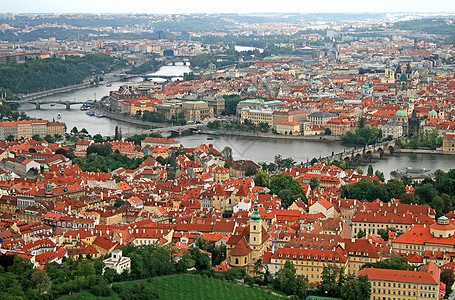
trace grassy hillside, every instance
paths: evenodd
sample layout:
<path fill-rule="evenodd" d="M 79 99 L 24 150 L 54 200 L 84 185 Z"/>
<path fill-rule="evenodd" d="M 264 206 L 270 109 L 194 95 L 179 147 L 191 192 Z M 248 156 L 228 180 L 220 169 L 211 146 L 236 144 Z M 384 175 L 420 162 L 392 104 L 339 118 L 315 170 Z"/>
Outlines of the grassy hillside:
<path fill-rule="evenodd" d="M 192 299 L 196 300 L 203 299 L 252 299 L 278 299 L 279 297 L 273 295 L 268 291 L 261 288 L 252 288 L 229 282 L 198 275 L 179 275 L 171 277 L 157 277 L 145 283 L 157 294 L 158 299 L 183 299 L 188 300 Z M 75 295 L 69 298 L 73 300 L 100 299 L 92 294 L 87 292 L 86 293 Z M 110 297 L 101 298 L 102 299 L 121 299 L 117 293 L 113 292 Z M 136 284 L 133 282 L 121 283 L 127 287 Z"/>

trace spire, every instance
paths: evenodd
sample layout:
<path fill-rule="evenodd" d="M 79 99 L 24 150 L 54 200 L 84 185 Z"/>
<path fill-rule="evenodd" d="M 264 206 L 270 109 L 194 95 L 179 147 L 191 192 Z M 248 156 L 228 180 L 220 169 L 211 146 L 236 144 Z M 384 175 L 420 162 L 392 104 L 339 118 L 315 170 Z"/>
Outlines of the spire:
<path fill-rule="evenodd" d="M 255 199 L 254 203 L 254 207 L 253 212 L 250 217 L 250 221 L 259 222 L 261 218 L 261 215 L 259 214 L 257 200 Z"/>

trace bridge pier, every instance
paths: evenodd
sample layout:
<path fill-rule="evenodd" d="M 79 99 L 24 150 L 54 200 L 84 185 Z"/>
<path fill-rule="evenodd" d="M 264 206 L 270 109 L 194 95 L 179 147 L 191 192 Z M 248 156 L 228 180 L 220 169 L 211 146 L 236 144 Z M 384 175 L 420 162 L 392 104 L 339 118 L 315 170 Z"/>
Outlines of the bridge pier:
<path fill-rule="evenodd" d="M 38 111 L 40 108 L 40 103 L 37 101 L 35 104 L 35 107 Z"/>
<path fill-rule="evenodd" d="M 67 103 L 64 105 L 66 106 L 66 110 L 70 110 L 70 105 L 71 104 Z"/>

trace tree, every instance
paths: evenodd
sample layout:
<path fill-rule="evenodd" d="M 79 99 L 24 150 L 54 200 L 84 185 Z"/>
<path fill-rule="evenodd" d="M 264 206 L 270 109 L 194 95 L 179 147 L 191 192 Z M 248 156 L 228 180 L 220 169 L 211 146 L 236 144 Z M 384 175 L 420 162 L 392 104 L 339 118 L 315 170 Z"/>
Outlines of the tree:
<path fill-rule="evenodd" d="M 363 174 L 363 169 L 361 167 L 357 167 L 356 172 L 361 175 Z"/>
<path fill-rule="evenodd" d="M 259 170 L 256 174 L 254 181 L 256 186 L 264 187 L 268 187 L 270 184 L 270 178 L 268 174 L 263 170 Z"/>
<path fill-rule="evenodd" d="M 220 154 L 221 154 L 222 159 L 228 164 L 230 165 L 226 167 L 230 167 L 233 161 L 232 147 L 231 149 L 229 146 L 225 146 L 227 147 L 224 147 Z"/>
<path fill-rule="evenodd" d="M 441 272 L 440 278 L 443 283 L 445 283 L 447 288 L 451 288 L 453 285 L 455 281 L 455 278 L 454 271 L 450 269 L 443 269 Z"/>
<path fill-rule="evenodd" d="M 122 138 L 122 132 L 121 128 L 120 128 L 117 126 L 115 127 L 114 140 L 121 140 Z"/>
<path fill-rule="evenodd" d="M 44 141 L 45 140 L 49 143 L 53 143 L 55 142 L 55 138 L 52 136 L 48 134 L 44 137 Z"/>
<path fill-rule="evenodd" d="M 194 266 L 197 270 L 202 271 L 211 269 L 211 262 L 209 256 L 205 253 L 201 252 L 201 250 L 197 247 L 195 248 L 191 248 L 189 251 L 191 257 L 194 261 Z"/>
<path fill-rule="evenodd" d="M 274 286 L 287 294 L 293 294 L 294 289 L 294 285 L 296 276 L 295 277 L 296 270 L 294 266 L 291 261 L 287 260 L 286 260 L 285 264 L 282 269 L 279 270 L 276 274 L 275 280 L 274 282 Z"/>
<path fill-rule="evenodd" d="M 251 164 L 249 164 L 246 169 L 245 174 L 245 176 L 251 176 L 256 175 L 257 171 L 257 169 Z"/>
<path fill-rule="evenodd" d="M 434 196 L 429 206 L 436 210 L 436 217 L 439 217 L 443 215 L 445 208 L 445 204 L 443 199 L 439 196 Z"/>
<path fill-rule="evenodd" d="M 353 279 L 346 281 L 341 290 L 341 296 L 343 300 L 363 300 L 370 299 L 371 291 L 371 284 L 369 281 L 367 276 L 359 276 L 359 279 Z"/>
<path fill-rule="evenodd" d="M 287 174 L 278 174 L 271 178 L 270 188 L 272 193 L 278 195 L 282 200 L 282 205 L 285 209 L 292 204 L 297 198 L 305 199 L 304 193 L 302 188 L 299 182 L 292 177 L 291 175 Z"/>
<path fill-rule="evenodd" d="M 331 129 L 327 127 L 324 132 L 324 135 L 331 135 L 332 133 Z"/>
<path fill-rule="evenodd" d="M 392 227 L 388 227 L 384 229 L 382 228 L 378 230 L 378 233 L 384 241 L 388 241 L 389 237 L 389 233 L 391 232 L 395 232 L 397 231 L 396 228 Z"/>
<path fill-rule="evenodd" d="M 88 132 L 86 128 L 82 128 L 80 131 L 81 133 L 88 134 Z"/>
<path fill-rule="evenodd" d="M 46 271 L 44 270 L 38 270 L 33 273 L 31 278 L 32 282 L 38 290 L 40 294 L 50 289 L 52 283 Z"/>
<path fill-rule="evenodd" d="M 415 190 L 415 194 L 419 199 L 422 204 L 427 204 L 431 203 L 434 198 L 438 195 L 438 191 L 435 188 L 433 184 L 429 183 L 425 183 L 417 186 Z"/>
<path fill-rule="evenodd" d="M 381 182 L 384 182 L 385 180 L 384 173 L 379 171 L 380 170 L 376 170 L 375 172 L 375 176 L 377 176 Z"/>
<path fill-rule="evenodd" d="M 95 134 L 93 137 L 94 142 L 97 143 L 103 143 L 104 140 L 101 134 L 97 133 L 99 134 Z"/>
<path fill-rule="evenodd" d="M 373 166 L 371 164 L 368 166 L 367 175 L 369 176 L 373 176 L 374 172 L 373 170 Z"/>
<path fill-rule="evenodd" d="M 392 179 L 388 181 L 386 185 L 386 189 L 388 192 L 390 197 L 393 198 L 397 199 L 401 197 L 402 195 L 406 193 L 406 188 L 404 184 L 401 180 L 397 179 Z"/>
<path fill-rule="evenodd" d="M 77 127 L 73 127 L 70 132 L 73 134 L 77 134 L 78 132 L 78 131 Z"/>
<path fill-rule="evenodd" d="M 401 257 L 397 255 L 392 255 L 391 258 L 380 261 L 378 261 L 374 263 L 366 263 L 361 266 L 360 269 L 369 268 L 389 269 L 398 270 L 412 270 L 413 266 L 409 265 L 407 257 Z"/>
<path fill-rule="evenodd" d="M 42 140 L 39 134 L 34 134 L 32 137 L 33 140 L 37 141 L 41 141 Z"/>
<path fill-rule="evenodd" d="M 55 152 L 55 154 L 61 154 L 68 158 L 73 159 L 75 157 L 73 152 L 71 151 L 69 151 L 63 148 L 58 148 Z"/>
<path fill-rule="evenodd" d="M 106 143 L 104 144 L 94 144 L 90 145 L 87 149 L 87 156 L 88 156 L 93 153 L 94 153 L 100 156 L 107 156 L 112 153 L 112 146 L 110 143 Z"/>
<path fill-rule="evenodd" d="M 409 193 L 404 193 L 400 198 L 400 202 L 403 204 L 415 204 L 417 203 L 414 195 Z"/>
<path fill-rule="evenodd" d="M 312 177 L 310 180 L 310 184 L 309 182 L 310 187 L 312 190 L 317 187 L 319 186 L 319 182 L 317 178 L 316 177 Z"/>
<path fill-rule="evenodd" d="M 378 198 L 383 201 L 388 202 L 390 198 L 389 194 L 384 184 L 383 184 L 378 180 L 369 180 L 364 178 L 359 181 L 354 183 L 343 186 L 342 189 L 341 197 L 345 197 L 351 199 L 365 200 L 371 202 Z"/>
<path fill-rule="evenodd" d="M 345 280 L 344 272 L 343 268 L 339 268 L 330 264 L 323 268 L 321 277 L 322 281 L 320 287 L 322 295 L 328 294 L 330 296 L 338 297 L 340 294 L 340 289 Z"/>
<path fill-rule="evenodd" d="M 28 149 L 28 152 L 31 153 L 37 153 L 36 149 L 32 147 Z"/>
<path fill-rule="evenodd" d="M 86 278 L 90 276 L 95 274 L 95 268 L 92 262 L 91 262 L 87 260 L 84 260 L 78 264 L 77 268 L 77 272 L 79 276 L 83 276 Z"/>
<path fill-rule="evenodd" d="M 365 237 L 366 235 L 366 234 L 363 230 L 359 230 L 358 234 L 357 235 L 358 240 L 359 239 Z"/>

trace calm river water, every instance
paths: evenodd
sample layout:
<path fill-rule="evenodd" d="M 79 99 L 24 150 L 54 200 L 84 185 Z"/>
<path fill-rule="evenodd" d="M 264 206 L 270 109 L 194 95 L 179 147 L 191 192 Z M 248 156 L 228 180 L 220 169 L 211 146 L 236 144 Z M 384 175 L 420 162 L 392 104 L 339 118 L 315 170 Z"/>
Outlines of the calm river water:
<path fill-rule="evenodd" d="M 175 137 L 186 147 L 194 147 L 202 143 L 213 144 L 216 149 L 222 150 L 226 146 L 233 148 L 233 155 L 235 159 L 249 159 L 258 162 L 266 161 L 271 162 L 278 153 L 285 157 L 291 157 L 299 163 L 317 157 L 330 155 L 332 151 L 336 153 L 345 150 L 345 146 L 338 142 L 314 142 L 298 140 L 241 137 L 231 136 L 216 136 L 209 140 L 207 135 L 186 135 Z M 33 118 L 45 119 L 50 121 L 57 120 L 57 114 L 60 113 L 62 117 L 59 121 L 66 123 L 68 133 L 74 126 L 79 129 L 86 128 L 91 135 L 99 133 L 104 136 L 113 135 L 116 126 L 121 127 L 124 133 L 135 133 L 144 129 L 138 126 L 114 120 L 89 116 L 79 109 L 81 105 L 73 105 L 70 110 L 66 110 L 65 106 L 58 104 L 54 106 L 42 105 L 40 110 L 36 110 L 34 104 L 25 104 L 20 106 L 19 110 L 23 111 Z M 404 167 L 425 168 L 433 170 L 440 169 L 446 171 L 455 167 L 455 156 L 422 154 L 398 154 L 373 162 L 373 168 L 384 172 L 387 180 L 391 171 Z M 111 87 L 102 86 L 64 93 L 43 98 L 40 100 L 57 101 L 63 100 L 78 101 L 84 101 L 95 98 L 99 99 L 109 94 L 109 90 L 117 90 L 124 82 L 114 82 Z M 162 67 L 156 74 L 162 74 L 180 76 L 189 70 L 189 66 L 178 65 Z"/>

